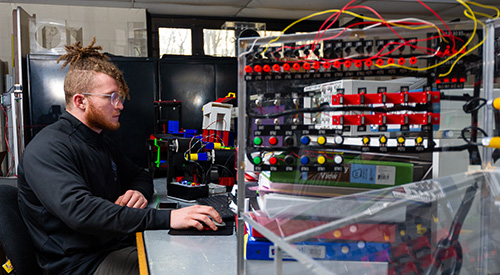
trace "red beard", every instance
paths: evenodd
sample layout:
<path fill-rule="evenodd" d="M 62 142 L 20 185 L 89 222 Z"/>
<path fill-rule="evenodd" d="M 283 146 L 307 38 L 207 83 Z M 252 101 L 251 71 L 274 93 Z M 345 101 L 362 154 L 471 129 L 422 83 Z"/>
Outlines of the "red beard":
<path fill-rule="evenodd" d="M 113 122 L 106 120 L 104 116 L 99 112 L 96 110 L 92 104 L 89 104 L 88 111 L 85 116 L 86 116 L 86 120 L 89 126 L 89 127 L 103 130 L 107 130 L 114 131 L 118 130 L 120 126 L 120 122 Z"/>

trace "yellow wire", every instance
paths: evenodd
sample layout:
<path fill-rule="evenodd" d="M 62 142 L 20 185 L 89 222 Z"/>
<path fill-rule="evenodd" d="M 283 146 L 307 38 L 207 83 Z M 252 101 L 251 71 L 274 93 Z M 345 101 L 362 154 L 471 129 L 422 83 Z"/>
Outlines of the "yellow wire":
<path fill-rule="evenodd" d="M 483 23 L 476 18 L 475 14 L 478 14 L 493 19 L 500 17 L 500 10 L 493 6 L 480 4 L 472 1 L 468 1 L 456 0 L 465 7 L 464 14 L 467 17 L 473 20 L 474 24 L 474 29 L 468 41 L 463 45 L 461 49 L 444 60 L 436 64 L 423 68 L 414 68 L 397 64 L 375 65 L 380 68 L 395 67 L 416 71 L 422 71 L 431 69 L 442 65 L 458 55 L 471 43 L 477 32 L 477 25 L 478 23 L 485 27 L 484 23 Z M 264 53 L 268 50 L 270 44 L 277 41 L 289 28 L 300 22 L 316 16 L 328 13 L 344 13 L 361 19 L 374 21 L 408 29 L 414 30 L 434 27 L 443 41 L 446 41 L 440 29 L 434 24 L 413 27 L 383 20 L 379 18 L 375 18 L 361 15 L 350 11 L 344 10 L 332 9 L 311 14 L 297 20 L 289 25 L 274 39 L 267 43 Z M 450 74 L 457 62 L 463 57 L 476 49 L 484 43 L 487 35 L 487 30 L 486 34 L 481 42 L 459 56 L 457 58 L 450 67 L 449 71 L 443 74 L 439 74 L 439 78 Z M 495 10 L 498 16 L 494 17 L 483 13 L 473 11 L 466 3 L 478 6 L 483 8 Z"/>
<path fill-rule="evenodd" d="M 481 4 L 473 1 L 466 1 L 466 3 L 478 6 L 484 8 L 494 10 L 497 12 L 497 15 L 494 17 L 481 13 L 477 13 L 480 14 L 491 19 L 495 19 L 500 17 L 500 10 L 496 7 L 494 6 Z"/>
<path fill-rule="evenodd" d="M 477 29 L 477 24 L 479 21 L 474 17 L 476 16 L 472 16 L 468 18 L 471 18 L 474 22 L 474 28 L 472 34 L 467 42 L 463 45 L 461 49 L 444 60 L 431 66 L 423 68 L 415 68 L 404 66 L 397 64 L 390 64 L 379 66 L 375 65 L 380 68 L 395 67 L 402 68 L 415 71 L 422 71 L 431 69 L 440 66 L 461 53 L 472 41 L 475 36 Z M 454 62 L 447 73 L 438 75 L 441 77 L 448 75 L 456 64 L 461 58 L 475 49 L 481 45 L 484 41 L 484 38 L 481 42 L 463 54 L 458 57 Z M 456 0 L 460 3 L 468 10 L 473 14 L 474 13 L 469 6 L 465 4 L 462 0 Z M 469 15 L 464 11 L 465 15 Z"/>
<path fill-rule="evenodd" d="M 482 41 L 481 41 L 473 47 L 458 57 L 457 58 L 450 67 L 449 71 L 441 74 L 437 77 L 443 77 L 450 74 L 456 64 L 461 58 L 470 53 L 479 47 L 483 44 L 488 34 L 488 30 L 485 28 L 485 24 L 479 20 L 476 19 L 475 15 L 476 13 L 465 3 L 468 3 L 485 8 L 492 9 L 498 13 L 496 17 L 485 16 L 494 19 L 500 17 L 500 10 L 495 7 L 480 4 L 470 1 L 464 2 L 460 0 L 456 1 L 460 3 L 467 9 L 464 11 L 464 15 L 474 21 L 474 30 L 470 38 L 464 46 L 456 53 L 451 56 L 445 60 L 439 63 L 429 67 L 420 69 L 407 67 L 394 64 L 390 65 L 379 66 L 380 68 L 384 68 L 390 66 L 400 67 L 407 69 L 420 71 L 430 69 L 441 65 L 457 55 L 469 44 L 470 44 L 475 35 L 477 28 L 477 23 L 481 24 L 485 30 L 485 34 Z"/>
<path fill-rule="evenodd" d="M 495 19 L 497 17 L 490 16 L 490 15 L 485 13 L 479 12 L 476 11 L 475 14 L 491 19 Z"/>
<path fill-rule="evenodd" d="M 274 39 L 267 43 L 266 47 L 262 53 L 263 55 L 268 49 L 270 44 L 277 41 L 281 36 L 283 34 L 290 28 L 296 24 L 300 22 L 316 16 L 321 15 L 328 13 L 338 12 L 341 10 L 334 9 L 332 10 L 327 10 L 315 13 L 309 15 L 299 19 L 295 21 L 282 30 L 280 34 Z"/>
<path fill-rule="evenodd" d="M 263 55 L 268 49 L 270 44 L 279 40 L 280 37 L 290 28 L 296 24 L 300 22 L 311 18 L 316 16 L 321 15 L 328 13 L 335 13 L 339 12 L 348 14 L 361 19 L 369 20 L 382 23 L 386 23 L 394 26 L 401 27 L 414 30 L 434 27 L 438 32 L 440 37 L 445 40 L 442 35 L 441 31 L 434 23 L 429 26 L 419 26 L 413 27 L 400 24 L 383 20 L 378 18 L 369 17 L 365 16 L 349 11 L 344 11 L 336 9 L 330 9 L 332 10 L 327 10 L 311 14 L 295 21 L 282 30 L 280 34 L 274 39 L 267 43 L 266 47 L 262 53 Z"/>

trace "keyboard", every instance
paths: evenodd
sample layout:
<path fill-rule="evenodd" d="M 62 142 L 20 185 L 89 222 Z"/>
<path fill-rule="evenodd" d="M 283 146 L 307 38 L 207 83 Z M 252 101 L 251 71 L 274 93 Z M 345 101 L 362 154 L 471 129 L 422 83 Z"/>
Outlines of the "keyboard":
<path fill-rule="evenodd" d="M 200 198 L 197 199 L 198 204 L 212 206 L 219 214 L 224 221 L 233 221 L 235 217 L 235 213 L 229 208 L 229 205 L 231 201 L 230 197 L 227 195 L 214 195 L 216 196 L 211 196 Z"/>

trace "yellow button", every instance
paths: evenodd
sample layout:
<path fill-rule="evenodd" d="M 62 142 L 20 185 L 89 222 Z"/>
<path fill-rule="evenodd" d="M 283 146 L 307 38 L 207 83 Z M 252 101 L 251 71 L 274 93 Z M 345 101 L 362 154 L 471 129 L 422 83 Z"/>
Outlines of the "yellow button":
<path fill-rule="evenodd" d="M 423 138 L 421 137 L 417 137 L 416 140 L 417 145 L 418 144 L 422 144 L 423 140 Z"/>
<path fill-rule="evenodd" d="M 320 136 L 319 138 L 318 136 L 317 143 L 321 145 L 322 145 L 326 143 L 326 138 L 324 136 Z"/>
<path fill-rule="evenodd" d="M 340 230 L 336 230 L 334 231 L 334 235 L 337 239 L 338 238 L 342 235 Z"/>
<path fill-rule="evenodd" d="M 386 144 L 387 143 L 387 139 L 386 136 L 381 136 L 379 140 L 381 144 Z"/>
<path fill-rule="evenodd" d="M 324 164 L 326 162 L 326 158 L 323 156 L 321 155 L 317 157 L 317 163 L 320 164 Z"/>
<path fill-rule="evenodd" d="M 370 140 L 370 138 L 368 137 L 364 137 L 362 140 L 363 144 L 369 144 Z"/>
<path fill-rule="evenodd" d="M 398 141 L 399 144 L 404 144 L 405 140 L 405 138 L 403 137 L 399 137 L 397 141 Z"/>

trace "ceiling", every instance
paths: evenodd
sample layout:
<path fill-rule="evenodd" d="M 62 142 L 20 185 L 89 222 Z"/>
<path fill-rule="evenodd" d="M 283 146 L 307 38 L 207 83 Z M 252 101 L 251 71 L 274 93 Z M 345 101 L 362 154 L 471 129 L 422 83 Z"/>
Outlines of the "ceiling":
<path fill-rule="evenodd" d="M 332 9 L 340 9 L 350 2 L 350 0 L 113 0 L 109 1 L 101 0 L 21 0 L 17 1 L 1 0 L 0 2 L 71 5 L 131 8 L 145 8 L 152 14 L 176 15 L 181 16 L 204 16 L 250 18 L 283 19 L 298 19 L 316 12 Z M 409 17 L 417 17 L 422 19 L 431 20 L 436 18 L 431 12 L 416 0 L 358 0 L 349 6 L 360 5 L 370 7 L 378 12 L 387 19 L 395 19 Z M 464 6 L 455 0 L 421 0 L 445 20 L 459 18 L 466 19 L 463 14 Z M 500 8 L 499 0 L 477 0 L 480 4 L 493 5 Z M 371 12 L 357 8 L 354 12 L 372 16 Z M 473 9 L 484 11 L 486 10 L 479 8 Z M 488 11 L 489 15 L 495 12 Z M 327 18 L 323 16 L 316 19 Z"/>

